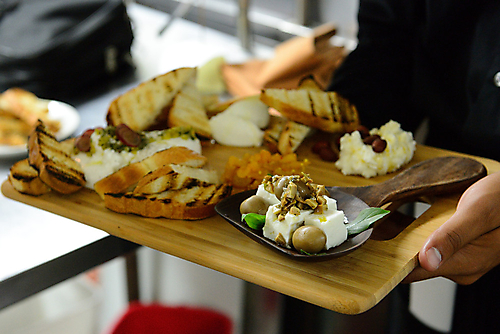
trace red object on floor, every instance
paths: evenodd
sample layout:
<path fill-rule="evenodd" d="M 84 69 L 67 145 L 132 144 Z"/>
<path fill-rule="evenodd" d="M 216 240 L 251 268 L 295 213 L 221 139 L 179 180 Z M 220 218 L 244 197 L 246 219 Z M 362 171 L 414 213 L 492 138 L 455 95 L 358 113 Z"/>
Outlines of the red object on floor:
<path fill-rule="evenodd" d="M 170 307 L 157 304 L 145 305 L 138 303 L 132 303 L 124 314 L 111 330 L 110 334 L 213 334 L 232 334 L 232 322 L 228 317 L 218 312 L 204 308 L 180 307 Z"/>

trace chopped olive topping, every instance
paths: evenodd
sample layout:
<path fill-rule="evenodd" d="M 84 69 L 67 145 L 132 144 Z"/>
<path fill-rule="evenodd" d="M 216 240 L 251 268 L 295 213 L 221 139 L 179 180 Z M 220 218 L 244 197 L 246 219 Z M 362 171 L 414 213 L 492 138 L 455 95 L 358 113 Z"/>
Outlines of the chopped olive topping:
<path fill-rule="evenodd" d="M 267 175 L 262 182 L 267 191 L 275 194 L 280 201 L 280 204 L 274 213 L 278 216 L 278 220 L 284 220 L 287 213 L 298 215 L 301 210 L 312 210 L 317 213 L 321 213 L 328 208 L 327 203 L 323 196 L 328 194 L 326 188 L 321 185 L 313 184 L 311 178 L 306 174 L 302 173 L 302 175 L 282 176 L 277 175 L 273 176 Z"/>

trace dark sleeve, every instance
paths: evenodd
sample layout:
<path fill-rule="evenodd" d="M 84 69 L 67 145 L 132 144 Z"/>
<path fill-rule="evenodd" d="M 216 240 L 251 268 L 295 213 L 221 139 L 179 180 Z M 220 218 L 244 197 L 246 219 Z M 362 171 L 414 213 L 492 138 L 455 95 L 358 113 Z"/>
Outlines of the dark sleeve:
<path fill-rule="evenodd" d="M 368 127 L 379 127 L 391 119 L 401 122 L 403 129 L 412 131 L 421 119 L 412 109 L 409 100 L 413 67 L 413 56 L 417 25 L 420 14 L 420 0 L 361 0 L 358 15 L 359 30 L 358 35 L 358 46 L 346 59 L 334 74 L 329 90 L 337 91 L 356 105 L 360 113 L 361 122 Z"/>

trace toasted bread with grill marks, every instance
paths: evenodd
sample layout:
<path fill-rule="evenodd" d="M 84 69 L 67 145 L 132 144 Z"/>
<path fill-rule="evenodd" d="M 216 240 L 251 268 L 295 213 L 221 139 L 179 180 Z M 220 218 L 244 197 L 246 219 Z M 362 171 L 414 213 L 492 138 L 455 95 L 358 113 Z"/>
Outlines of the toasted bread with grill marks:
<path fill-rule="evenodd" d="M 215 215 L 215 205 L 223 199 L 230 195 L 232 187 L 226 184 L 213 185 L 198 186 L 176 190 L 170 190 L 156 194 L 147 195 L 130 192 L 116 194 L 108 193 L 104 194 L 104 199 L 105 207 L 113 211 L 121 213 L 131 213 L 146 217 L 157 218 L 161 217 L 173 219 L 195 220 L 202 219 Z"/>
<path fill-rule="evenodd" d="M 47 185 L 39 178 L 38 171 L 31 166 L 27 158 L 17 162 L 10 168 L 10 172 L 8 178 L 14 188 L 21 193 L 32 195 L 36 196 L 44 194 L 51 191 L 51 188 Z"/>
<path fill-rule="evenodd" d="M 312 132 L 312 128 L 306 125 L 292 121 L 288 121 L 285 125 L 283 130 L 280 135 L 277 145 L 278 151 L 283 155 L 295 152 L 300 145 L 308 135 Z"/>
<path fill-rule="evenodd" d="M 28 160 L 30 165 L 37 170 L 40 178 L 43 182 L 51 188 L 61 193 L 66 194 L 72 193 L 82 188 L 85 184 L 85 176 L 79 164 L 74 160 L 70 156 L 72 148 L 71 142 L 58 142 L 50 131 L 45 126 L 40 119 L 36 124 L 28 139 L 28 147 L 29 155 Z"/>
<path fill-rule="evenodd" d="M 192 127 L 197 134 L 206 138 L 211 138 L 212 134 L 206 109 L 203 103 L 202 95 L 196 87 L 195 77 L 189 80 L 175 97 L 171 106 L 168 112 L 168 127 L 188 126 Z"/>
<path fill-rule="evenodd" d="M 169 107 L 174 98 L 187 82 L 196 75 L 196 68 L 185 67 L 176 69 L 147 81 L 130 90 L 113 100 L 108 110 L 106 117 L 108 124 L 116 126 L 122 123 L 126 124 L 132 129 L 136 131 L 140 131 L 153 128 L 158 117 L 161 117 L 164 109 Z"/>
<path fill-rule="evenodd" d="M 278 144 L 280 136 L 285 126 L 288 121 L 285 117 L 275 116 L 271 115 L 270 120 L 268 127 L 265 129 L 263 139 L 264 143 L 265 143 L 270 151 L 274 153 L 278 152 Z"/>
<path fill-rule="evenodd" d="M 148 174 L 139 181 L 133 192 L 140 194 L 156 194 L 168 190 L 178 190 L 184 188 L 189 188 L 195 186 L 205 186 L 211 184 L 219 184 L 218 174 L 213 170 L 208 170 L 194 167 L 172 164 L 162 167 Z"/>
<path fill-rule="evenodd" d="M 345 99 L 335 92 L 326 92 L 313 89 L 297 89 L 293 90 L 285 89 L 270 88 L 261 90 L 260 99 L 269 106 L 276 109 L 285 117 L 293 121 L 331 133 L 351 131 L 358 127 L 359 123 L 359 118 L 356 108 Z"/>
<path fill-rule="evenodd" d="M 200 167 L 206 164 L 207 158 L 185 147 L 172 147 L 156 153 L 142 160 L 123 167 L 114 173 L 95 183 L 94 190 L 102 197 L 107 193 L 121 193 L 136 185 L 145 175 L 166 165 L 173 164 L 181 164 L 196 167 Z"/>

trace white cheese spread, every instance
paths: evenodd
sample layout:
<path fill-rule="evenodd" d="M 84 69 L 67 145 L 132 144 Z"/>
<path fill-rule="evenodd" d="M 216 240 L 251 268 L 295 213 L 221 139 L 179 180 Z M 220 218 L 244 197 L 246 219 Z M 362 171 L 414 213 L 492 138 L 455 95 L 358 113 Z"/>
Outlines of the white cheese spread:
<path fill-rule="evenodd" d="M 87 188 L 93 189 L 95 183 L 100 180 L 117 171 L 121 168 L 135 162 L 137 162 L 167 148 L 178 146 L 183 146 L 201 154 L 201 142 L 195 137 L 184 136 L 182 135 L 178 136 L 169 134 L 165 135 L 168 130 L 144 132 L 144 136 L 149 143 L 141 149 L 128 151 L 128 150 L 117 151 L 108 145 L 103 145 L 99 143 L 102 136 L 102 131 L 96 130 L 91 136 L 91 152 L 78 152 L 72 156 L 81 166 L 85 175 Z"/>
<path fill-rule="evenodd" d="M 388 143 L 384 151 L 379 153 L 375 152 L 370 145 L 364 144 L 360 133 L 356 130 L 350 134 L 345 134 L 340 141 L 340 152 L 338 161 L 334 164 L 346 175 L 361 175 L 368 178 L 389 173 L 395 171 L 412 159 L 416 148 L 416 143 L 411 132 L 406 132 L 402 130 L 399 123 L 391 120 L 379 129 L 374 128 L 370 131 L 370 135 L 378 135 Z"/>

